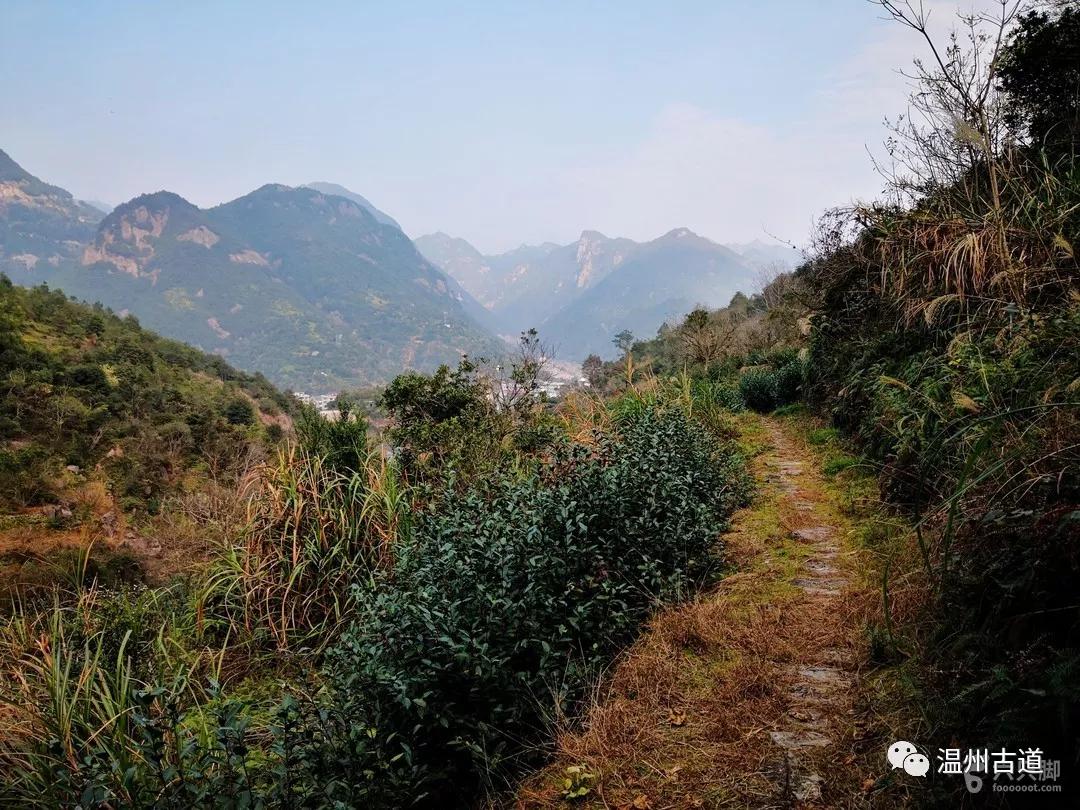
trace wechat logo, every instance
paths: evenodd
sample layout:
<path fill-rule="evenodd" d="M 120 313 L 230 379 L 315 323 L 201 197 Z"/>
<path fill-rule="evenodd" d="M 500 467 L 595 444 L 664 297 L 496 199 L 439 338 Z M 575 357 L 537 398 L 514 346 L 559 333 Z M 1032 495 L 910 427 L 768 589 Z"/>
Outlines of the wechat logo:
<path fill-rule="evenodd" d="M 931 767 L 928 757 L 918 751 L 914 744 L 904 741 L 897 741 L 890 745 L 887 751 L 887 759 L 892 769 L 902 769 L 909 775 L 917 777 L 925 777 Z"/>

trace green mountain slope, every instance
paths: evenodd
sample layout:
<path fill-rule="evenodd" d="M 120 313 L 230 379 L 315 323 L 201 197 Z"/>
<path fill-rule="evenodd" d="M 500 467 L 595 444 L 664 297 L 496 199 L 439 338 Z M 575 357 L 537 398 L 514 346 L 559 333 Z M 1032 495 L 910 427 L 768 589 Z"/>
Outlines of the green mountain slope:
<path fill-rule="evenodd" d="M 0 512 L 46 503 L 81 503 L 88 508 L 86 485 L 96 480 L 107 488 L 100 511 L 116 507 L 154 512 L 164 496 L 192 490 L 210 469 L 232 468 L 252 443 L 271 440 L 287 426 L 294 404 L 263 377 L 237 371 L 220 359 L 146 331 L 133 318 L 121 318 L 102 308 L 76 303 L 55 290 L 20 288 L 0 274 Z"/>
<path fill-rule="evenodd" d="M 13 276 L 35 278 L 66 261 L 74 260 L 81 252 L 82 245 L 93 236 L 95 227 L 104 215 L 99 210 L 76 200 L 64 189 L 47 184 L 25 171 L 0 149 L 0 270 Z"/>
<path fill-rule="evenodd" d="M 94 231 L 81 208 L 64 191 L 21 179 L 20 205 L 0 210 L 0 247 L 6 256 L 23 247 L 18 234 L 25 230 L 43 240 L 43 228 L 31 223 L 17 232 L 14 226 L 26 220 L 25 210 L 53 211 L 52 243 L 66 248 L 51 263 L 9 258 L 5 265 L 14 281 L 32 284 L 44 281 L 73 295 L 137 315 L 143 323 L 167 335 L 222 356 L 238 367 L 261 371 L 278 384 L 299 390 L 322 391 L 383 381 L 408 368 L 426 369 L 456 361 L 462 353 L 497 357 L 504 346 L 476 321 L 488 316 L 459 285 L 424 259 L 398 227 L 381 223 L 361 204 L 312 189 L 268 185 L 229 203 L 204 211 L 169 191 L 144 195 L 115 208 Z"/>

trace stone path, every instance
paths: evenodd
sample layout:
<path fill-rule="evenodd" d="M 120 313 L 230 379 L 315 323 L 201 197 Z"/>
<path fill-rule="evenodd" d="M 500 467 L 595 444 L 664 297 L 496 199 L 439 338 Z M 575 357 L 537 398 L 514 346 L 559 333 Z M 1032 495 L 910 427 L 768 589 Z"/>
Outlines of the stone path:
<path fill-rule="evenodd" d="M 839 748 L 849 734 L 853 712 L 852 699 L 854 651 L 843 597 L 851 582 L 843 571 L 838 526 L 819 513 L 825 511 L 813 496 L 821 490 L 820 476 L 796 458 L 789 439 L 775 423 L 768 424 L 773 448 L 764 462 L 770 471 L 765 479 L 776 486 L 783 507 L 785 501 L 793 518 L 790 535 L 803 553 L 801 564 L 792 584 L 802 592 L 801 603 L 788 613 L 792 620 L 782 632 L 794 640 L 805 633 L 805 643 L 797 645 L 800 655 L 782 673 L 787 710 L 768 733 L 777 753 L 767 770 L 777 788 L 780 807 L 819 804 L 831 770 L 841 766 L 848 753 Z"/>

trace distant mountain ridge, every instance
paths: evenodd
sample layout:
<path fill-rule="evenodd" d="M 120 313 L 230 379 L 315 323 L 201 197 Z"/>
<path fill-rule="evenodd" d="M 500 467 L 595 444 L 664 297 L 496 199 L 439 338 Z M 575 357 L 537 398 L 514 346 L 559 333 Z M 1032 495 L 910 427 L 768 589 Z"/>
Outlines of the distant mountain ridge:
<path fill-rule="evenodd" d="M 269 184 L 226 204 L 203 210 L 168 190 L 142 195 L 119 206 L 106 216 L 74 200 L 68 192 L 35 179 L 4 154 L 0 171 L 0 269 L 22 285 L 46 282 L 68 293 L 133 315 L 159 332 L 227 358 L 234 366 L 260 371 L 276 383 L 299 390 L 320 391 L 384 381 L 408 368 L 431 369 L 441 363 L 455 363 L 463 353 L 497 358 L 505 346 L 476 320 L 488 316 L 460 285 L 423 258 L 396 224 L 382 223 L 370 209 L 353 200 L 312 189 Z"/>
<path fill-rule="evenodd" d="M 751 243 L 758 251 L 748 256 L 697 235 L 685 228 L 677 228 L 650 242 L 640 243 L 624 238 L 610 238 L 596 231 L 584 231 L 576 242 L 566 245 L 523 246 L 507 253 L 486 257 L 464 240 L 440 232 L 415 239 L 418 250 L 456 279 L 494 314 L 506 334 L 536 326 L 544 338 L 556 345 L 560 359 L 579 361 L 588 354 L 613 355 L 612 335 L 627 328 L 639 337 L 651 337 L 663 323 L 680 317 L 697 304 L 715 307 L 727 304 L 734 293 L 751 287 L 766 258 L 779 259 L 782 254 L 769 255 L 770 245 Z"/>

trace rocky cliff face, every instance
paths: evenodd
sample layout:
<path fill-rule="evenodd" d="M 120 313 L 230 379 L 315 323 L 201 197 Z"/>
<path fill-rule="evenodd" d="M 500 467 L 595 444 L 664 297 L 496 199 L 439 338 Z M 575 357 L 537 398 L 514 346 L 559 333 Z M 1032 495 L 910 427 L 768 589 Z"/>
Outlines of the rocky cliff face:
<path fill-rule="evenodd" d="M 102 216 L 100 211 L 76 200 L 64 189 L 47 184 L 25 171 L 0 149 L 0 270 L 19 281 L 46 281 L 46 274 L 62 265 L 75 261 Z"/>

